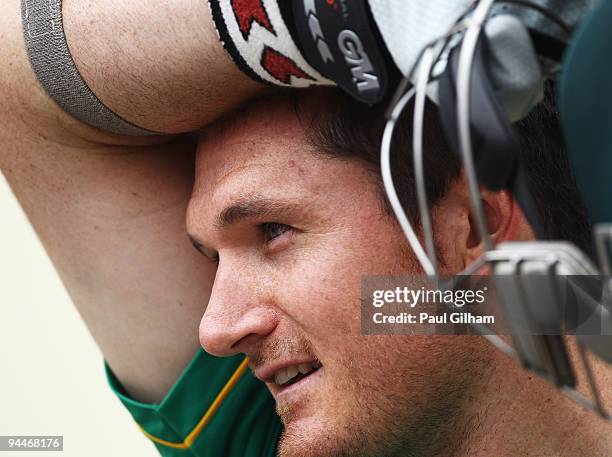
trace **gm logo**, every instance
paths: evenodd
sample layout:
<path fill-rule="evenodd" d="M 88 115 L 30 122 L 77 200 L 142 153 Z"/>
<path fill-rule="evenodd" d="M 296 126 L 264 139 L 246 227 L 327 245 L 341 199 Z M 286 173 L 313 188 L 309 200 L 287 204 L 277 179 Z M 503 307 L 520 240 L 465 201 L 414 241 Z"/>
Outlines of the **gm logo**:
<path fill-rule="evenodd" d="M 350 30 L 344 29 L 338 36 L 338 45 L 340 50 L 344 56 L 347 63 L 351 68 L 351 72 L 353 76 L 353 81 L 357 87 L 359 93 L 362 93 L 380 89 L 379 79 L 374 73 L 374 69 L 368 56 L 363 47 L 363 45 L 357 34 Z"/>
<path fill-rule="evenodd" d="M 301 7 L 294 9 L 295 26 L 304 52 L 312 65 L 328 78 L 335 82 L 355 98 L 367 103 L 375 103 L 381 100 L 386 90 L 386 70 L 384 58 L 381 51 L 384 45 L 378 43 L 375 31 L 369 20 L 367 3 L 363 1 L 337 0 L 301 0 Z"/>

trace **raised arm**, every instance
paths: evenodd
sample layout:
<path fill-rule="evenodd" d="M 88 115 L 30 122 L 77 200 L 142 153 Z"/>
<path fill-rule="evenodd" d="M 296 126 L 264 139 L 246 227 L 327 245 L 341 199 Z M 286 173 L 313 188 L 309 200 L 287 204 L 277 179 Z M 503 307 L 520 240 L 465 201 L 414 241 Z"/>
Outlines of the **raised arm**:
<path fill-rule="evenodd" d="M 55 265 L 74 302 L 114 372 L 132 396 L 141 401 L 159 402 L 198 348 L 197 327 L 209 295 L 215 268 L 192 249 L 184 230 L 185 207 L 192 187 L 194 136 L 129 137 L 105 133 L 79 121 L 64 112 L 46 93 L 33 73 L 24 45 L 19 0 L 4 0 L 0 9 L 0 166 Z M 148 129 L 175 133 L 197 128 L 239 104 L 262 87 L 237 71 L 219 43 L 204 0 L 168 2 L 145 0 L 103 2 L 63 0 L 64 27 L 72 55 L 83 78 L 104 104 L 132 123 Z"/>

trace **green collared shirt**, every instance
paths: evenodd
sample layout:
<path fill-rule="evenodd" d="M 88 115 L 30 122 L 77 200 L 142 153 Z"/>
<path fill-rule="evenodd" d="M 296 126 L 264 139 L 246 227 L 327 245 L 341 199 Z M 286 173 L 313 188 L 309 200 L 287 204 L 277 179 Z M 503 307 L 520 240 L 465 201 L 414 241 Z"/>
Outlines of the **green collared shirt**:
<path fill-rule="evenodd" d="M 273 399 L 265 385 L 254 377 L 248 368 L 248 362 L 243 355 L 226 358 L 216 358 L 200 349 L 193 359 L 163 400 L 158 404 L 146 404 L 133 400 L 128 396 L 118 380 L 106 364 L 106 373 L 111 388 L 131 414 L 143 432 L 155 445 L 163 457 L 273 457 L 277 455 L 277 444 L 281 431 L 281 423 L 275 412 Z"/>

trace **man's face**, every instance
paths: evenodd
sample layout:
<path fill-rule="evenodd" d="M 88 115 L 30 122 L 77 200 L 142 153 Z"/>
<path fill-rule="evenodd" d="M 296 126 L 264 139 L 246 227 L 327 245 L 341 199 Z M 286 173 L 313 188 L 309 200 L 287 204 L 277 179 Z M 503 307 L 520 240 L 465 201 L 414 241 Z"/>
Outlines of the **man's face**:
<path fill-rule="evenodd" d="M 358 161 L 318 156 L 304 137 L 304 127 L 283 99 L 258 105 L 236 118 L 229 127 L 214 130 L 202 138 L 197 161 L 196 181 L 188 212 L 188 230 L 209 256 L 218 256 L 218 268 L 211 297 L 200 327 L 200 339 L 205 349 L 214 355 L 247 354 L 256 377 L 265 381 L 276 401 L 277 410 L 286 428 L 280 446 L 281 456 L 394 455 L 397 448 L 444 441 L 431 435 L 442 431 L 459 417 L 459 406 L 471 383 L 477 359 L 486 364 L 482 351 L 476 357 L 475 338 L 446 337 L 361 336 L 360 331 L 360 282 L 362 275 L 412 274 L 421 272 L 398 227 L 384 211 L 374 173 Z"/>

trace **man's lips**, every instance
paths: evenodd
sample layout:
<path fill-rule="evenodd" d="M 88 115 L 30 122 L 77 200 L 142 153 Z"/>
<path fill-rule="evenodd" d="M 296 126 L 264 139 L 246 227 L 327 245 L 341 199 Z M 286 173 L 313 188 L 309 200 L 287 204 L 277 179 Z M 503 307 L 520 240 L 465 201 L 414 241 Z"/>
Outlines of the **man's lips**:
<path fill-rule="evenodd" d="M 278 390 L 285 388 L 317 371 L 321 367 L 321 363 L 312 358 L 305 358 L 303 359 L 295 359 L 273 362 L 254 369 L 254 373 L 257 378 L 268 384 L 274 394 Z"/>

